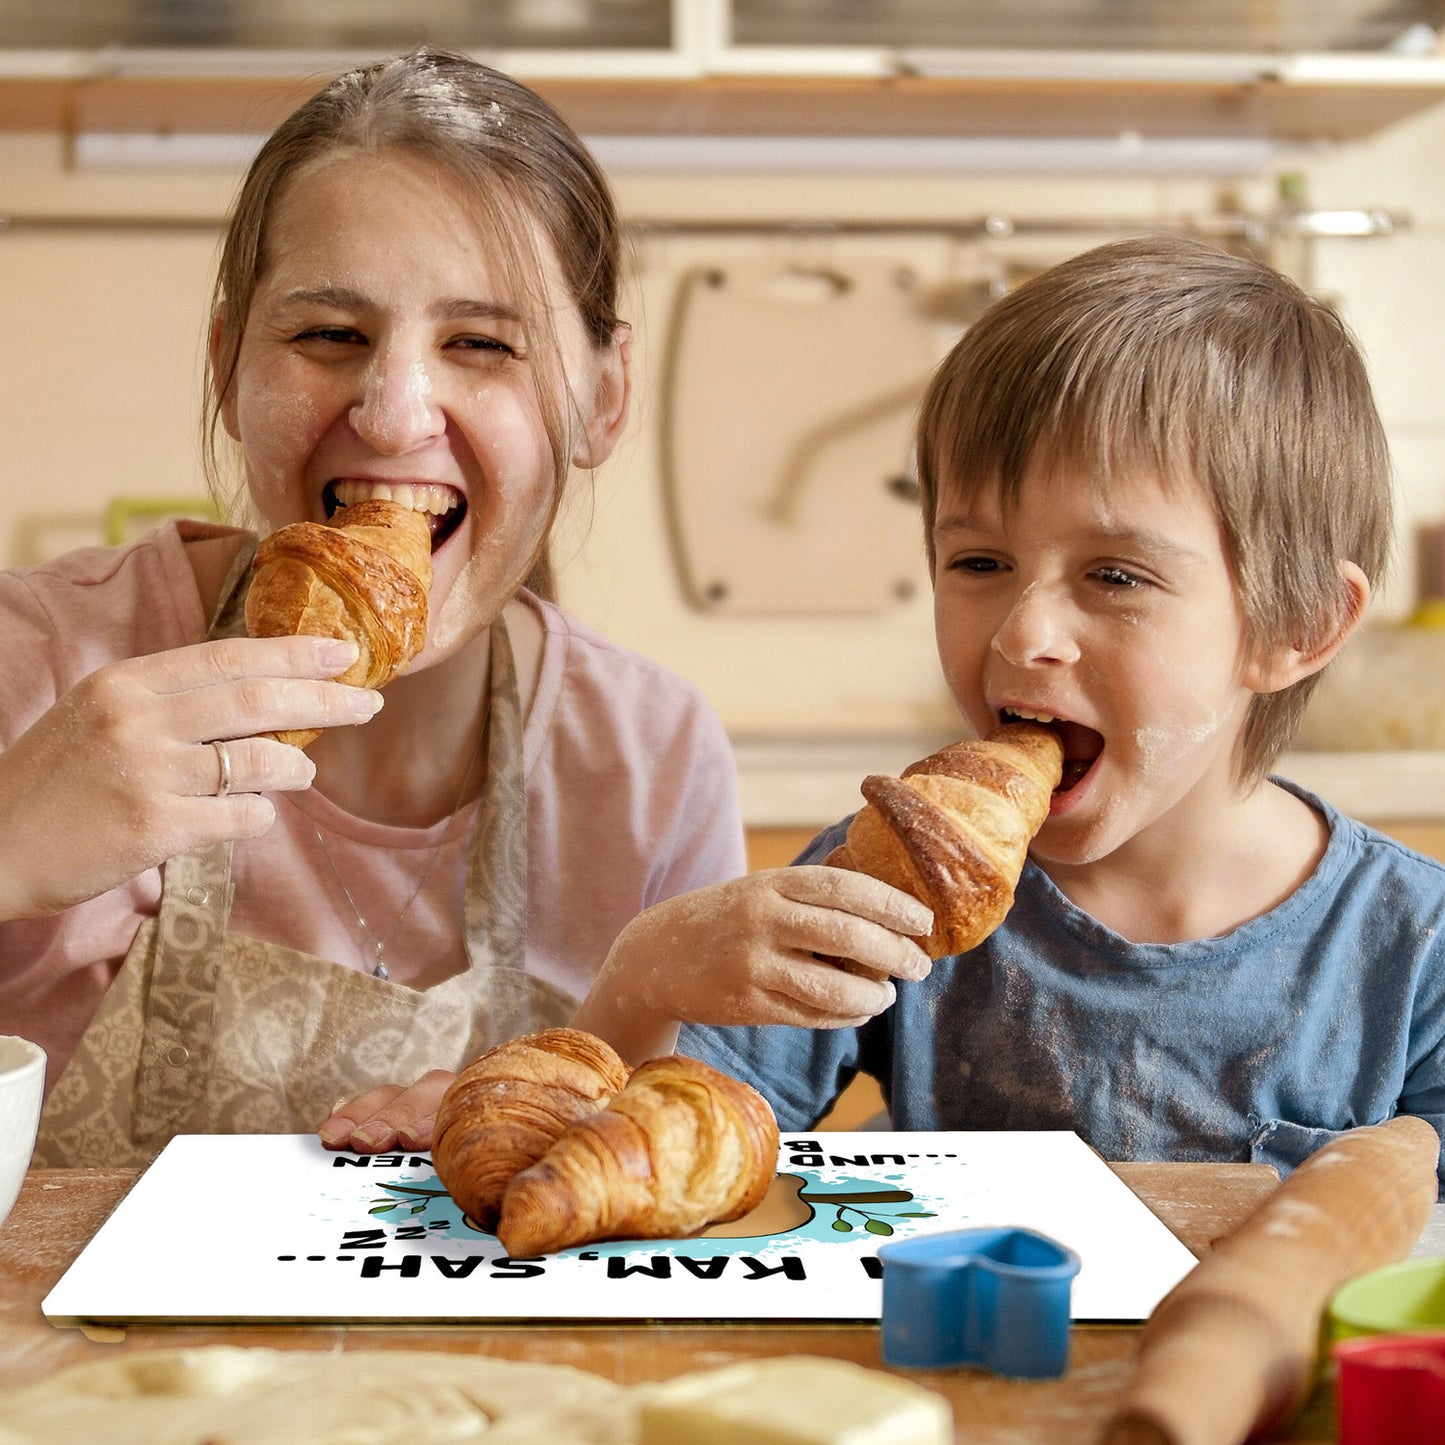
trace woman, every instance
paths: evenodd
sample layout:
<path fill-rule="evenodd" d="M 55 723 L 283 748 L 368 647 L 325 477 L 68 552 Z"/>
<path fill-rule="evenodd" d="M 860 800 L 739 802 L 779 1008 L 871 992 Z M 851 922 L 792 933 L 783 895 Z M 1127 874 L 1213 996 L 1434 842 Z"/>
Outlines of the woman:
<path fill-rule="evenodd" d="M 238 446 L 248 503 L 262 533 L 378 496 L 428 514 L 434 575 L 425 648 L 383 696 L 335 681 L 355 652 L 335 639 L 245 637 L 242 613 L 254 532 L 173 523 L 120 550 L 92 549 L 0 578 L 0 620 L 13 641 L 0 673 L 0 1028 L 34 1037 L 51 1055 L 51 1083 L 35 1159 L 47 1164 L 143 1164 L 175 1133 L 314 1130 L 342 1097 L 462 1061 L 505 1036 L 570 1019 L 621 926 L 650 902 L 741 872 L 743 857 L 733 761 L 718 720 L 690 685 L 591 632 L 548 602 L 547 540 L 569 472 L 606 459 L 626 422 L 630 382 L 629 328 L 617 318 L 618 225 L 604 178 L 567 124 L 527 89 L 461 56 L 422 51 L 342 75 L 282 124 L 250 167 L 227 231 L 215 293 L 208 374 L 208 456 L 214 465 L 222 430 Z M 264 734 L 321 727 L 307 753 Z"/>

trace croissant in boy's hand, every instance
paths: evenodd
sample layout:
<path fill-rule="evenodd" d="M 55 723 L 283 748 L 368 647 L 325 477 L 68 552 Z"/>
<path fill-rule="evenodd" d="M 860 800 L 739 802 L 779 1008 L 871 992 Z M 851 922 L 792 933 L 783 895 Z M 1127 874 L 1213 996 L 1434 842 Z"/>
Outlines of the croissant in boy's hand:
<path fill-rule="evenodd" d="M 769 1104 L 751 1087 L 696 1060 L 677 1055 L 650 1060 L 627 1077 L 626 1068 L 604 1042 L 578 1030 L 554 1029 L 513 1041 L 481 1056 L 454 1080 L 438 1112 L 432 1157 L 439 1178 L 455 1201 L 484 1228 L 494 1228 L 511 1257 L 530 1257 L 608 1238 L 679 1238 L 744 1215 L 761 1203 L 776 1173 L 780 1135 Z"/>
<path fill-rule="evenodd" d="M 972 949 L 998 927 L 1010 909 L 1029 844 L 1048 815 L 1051 795 L 1061 779 L 1064 749 L 1056 732 L 1038 723 L 1006 723 L 984 739 L 953 744 L 909 767 L 900 778 L 875 775 L 865 779 L 861 789 L 867 805 L 853 818 L 844 841 L 822 861 L 866 873 L 913 895 L 934 910 L 934 929 L 922 946 L 935 959 Z"/>
<path fill-rule="evenodd" d="M 286 526 L 262 539 L 257 548 L 244 616 L 250 636 L 310 635 L 353 639 L 359 646 L 359 658 L 337 680 L 358 687 L 379 688 L 405 669 L 425 643 L 432 571 L 429 524 L 425 515 L 380 498 L 340 509 L 330 524 L 303 522 Z M 317 729 L 273 733 L 280 740 L 303 747 L 320 734 Z"/>

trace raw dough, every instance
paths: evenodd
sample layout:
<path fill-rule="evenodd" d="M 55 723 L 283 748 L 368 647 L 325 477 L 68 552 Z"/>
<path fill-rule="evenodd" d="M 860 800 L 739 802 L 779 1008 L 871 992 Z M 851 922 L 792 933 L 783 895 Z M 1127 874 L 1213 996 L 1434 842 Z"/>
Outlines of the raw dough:
<path fill-rule="evenodd" d="M 371 1350 L 331 1354 L 222 1346 L 127 1353 L 105 1361 L 67 1368 L 31 1385 L 0 1391 L 0 1445 L 225 1445 L 440 1445 L 480 1440 L 492 1445 L 629 1445 L 637 1438 L 628 1392 L 601 1377 L 568 1367 L 437 1352 Z"/>
<path fill-rule="evenodd" d="M 750 1361 L 694 1373 L 636 1391 L 640 1401 L 640 1445 L 784 1445 L 950 1445 L 954 1437 L 950 1406 L 939 1394 L 899 1377 L 837 1359 L 808 1356 L 786 1356 Z"/>
<path fill-rule="evenodd" d="M 286 1445 L 573 1445 L 866 1445 L 951 1445 L 951 1407 L 939 1394 L 897 1376 L 836 1359 L 796 1355 L 740 1363 L 628 1389 L 573 1367 L 440 1352 L 375 1350 L 327 1353 L 216 1345 L 191 1349 L 139 1351 L 64 1369 L 36 1383 L 0 1391 L 0 1445 Z"/>

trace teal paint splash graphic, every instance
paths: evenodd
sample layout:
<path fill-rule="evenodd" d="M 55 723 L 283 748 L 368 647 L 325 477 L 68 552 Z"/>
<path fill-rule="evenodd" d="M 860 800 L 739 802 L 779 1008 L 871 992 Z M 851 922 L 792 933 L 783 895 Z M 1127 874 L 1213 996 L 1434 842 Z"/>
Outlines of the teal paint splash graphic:
<path fill-rule="evenodd" d="M 849 1175 L 830 1167 L 827 1180 L 804 1168 L 778 1174 L 773 1192 L 781 1191 L 797 1223 L 756 1236 L 732 1232 L 699 1235 L 682 1240 L 606 1241 L 559 1252 L 559 1257 L 586 1255 L 591 1258 L 623 1256 L 642 1250 L 654 1254 L 685 1251 L 689 1257 L 713 1257 L 789 1246 L 803 1239 L 856 1246 L 863 1238 L 888 1239 L 917 1232 L 913 1222 L 934 1219 L 939 1203 L 901 1185 L 902 1175 L 869 1176 Z M 366 1212 L 376 1225 L 395 1226 L 398 1240 L 426 1238 L 432 1241 L 494 1239 L 493 1235 L 461 1213 L 435 1174 L 417 1176 L 403 1183 L 377 1182 Z M 737 1224 L 721 1228 L 735 1231 Z"/>

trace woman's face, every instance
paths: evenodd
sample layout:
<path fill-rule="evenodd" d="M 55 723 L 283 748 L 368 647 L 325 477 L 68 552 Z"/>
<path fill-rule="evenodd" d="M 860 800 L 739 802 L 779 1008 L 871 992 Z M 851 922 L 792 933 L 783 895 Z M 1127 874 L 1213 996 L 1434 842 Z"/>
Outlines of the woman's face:
<path fill-rule="evenodd" d="M 422 158 L 394 151 L 331 157 L 291 178 L 277 196 L 264 241 L 265 265 L 247 316 L 234 379 L 222 405 L 223 423 L 241 447 L 250 496 L 266 528 L 329 518 L 339 505 L 382 496 L 431 515 L 434 571 L 427 647 L 413 667 L 426 666 L 487 625 L 524 580 L 543 542 L 553 510 L 555 467 L 520 308 L 534 301 L 511 295 L 501 258 L 492 254 L 453 174 Z M 533 285 L 550 309 L 570 396 L 557 399 L 566 418 L 570 459 L 591 466 L 604 458 L 625 418 L 628 358 L 624 339 L 599 350 L 589 341 L 540 230 L 533 239 L 549 273 Z"/>

